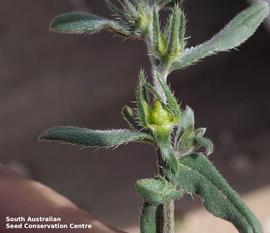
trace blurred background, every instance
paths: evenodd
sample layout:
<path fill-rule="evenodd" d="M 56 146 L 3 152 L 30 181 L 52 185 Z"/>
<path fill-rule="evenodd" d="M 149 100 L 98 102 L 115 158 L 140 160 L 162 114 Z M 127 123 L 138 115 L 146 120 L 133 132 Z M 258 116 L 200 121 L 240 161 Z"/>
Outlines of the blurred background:
<path fill-rule="evenodd" d="M 140 67 L 144 67 L 148 72 L 149 66 L 145 45 L 139 41 L 124 40 L 106 32 L 92 36 L 61 35 L 48 32 L 48 24 L 55 15 L 69 11 L 90 11 L 100 15 L 110 17 L 104 1 L 96 0 L 30 0 L 20 1 L 0 1 L 0 162 L 22 174 L 45 184 L 71 199 L 75 203 L 105 221 L 122 229 L 136 232 L 141 201 L 134 189 L 136 179 L 150 177 L 156 174 L 154 150 L 150 147 L 142 144 L 130 144 L 112 151 L 104 150 L 79 149 L 73 146 L 37 142 L 38 134 L 46 128 L 59 125 L 71 125 L 102 129 L 127 127 L 120 115 L 121 107 L 134 100 L 134 92 Z M 208 127 L 207 135 L 215 142 L 215 152 L 210 158 L 234 188 L 241 194 L 263 222 L 266 232 L 270 232 L 270 97 L 269 93 L 270 81 L 270 32 L 265 23 L 250 40 L 237 50 L 211 57 L 200 63 L 183 71 L 173 73 L 169 80 L 183 106 L 188 105 L 195 110 L 197 127 Z M 223 1 L 219 0 L 185 0 L 183 7 L 188 17 L 188 46 L 195 45 L 208 39 L 217 32 L 237 13 L 249 5 L 248 1 L 242 0 Z M 236 232 L 230 225 L 213 217 L 201 208 L 200 199 L 187 196 L 177 204 L 176 213 L 179 232 L 215 232 Z"/>

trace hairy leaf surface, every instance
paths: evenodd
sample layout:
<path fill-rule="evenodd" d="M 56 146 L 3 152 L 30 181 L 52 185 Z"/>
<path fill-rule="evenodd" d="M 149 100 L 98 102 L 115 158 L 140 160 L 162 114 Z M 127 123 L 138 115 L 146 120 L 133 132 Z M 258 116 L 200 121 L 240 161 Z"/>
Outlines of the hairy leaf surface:
<path fill-rule="evenodd" d="M 166 99 L 166 103 L 170 111 L 178 118 L 179 118 L 181 114 L 180 112 L 180 108 L 176 98 L 175 97 L 172 91 L 164 79 L 158 75 L 157 74 L 157 78 L 160 85 L 165 95 Z"/>
<path fill-rule="evenodd" d="M 122 109 L 121 113 L 123 118 L 124 118 L 124 120 L 128 123 L 130 127 L 134 129 L 141 130 L 141 127 L 139 127 L 135 119 L 136 117 L 134 113 L 133 109 L 126 105 L 122 108 Z"/>
<path fill-rule="evenodd" d="M 237 15 L 234 19 L 230 21 L 228 25 L 210 40 L 195 47 L 186 50 L 182 56 L 173 64 L 171 69 L 174 70 L 180 69 L 191 65 L 208 56 L 215 54 L 219 52 L 227 51 L 234 48 L 240 46 L 244 42 L 251 36 L 253 35 L 256 30 L 266 17 L 269 12 L 269 5 L 265 2 L 261 1 L 254 4 L 248 8 Z"/>
<path fill-rule="evenodd" d="M 206 155 L 208 156 L 214 152 L 214 145 L 212 141 L 210 139 L 199 136 L 197 136 L 194 138 L 195 142 L 199 144 L 199 146 L 202 146 L 205 150 Z"/>
<path fill-rule="evenodd" d="M 176 199 L 182 196 L 182 191 L 178 190 L 177 189 L 175 185 L 170 183 L 164 178 L 159 176 L 159 177 L 148 179 L 142 179 L 137 181 L 136 186 L 137 191 L 144 200 L 145 201 L 150 204 L 155 204 L 157 205 L 162 204 L 170 200 L 175 199 Z"/>
<path fill-rule="evenodd" d="M 81 34 L 86 33 L 90 34 L 98 32 L 106 27 L 110 26 L 111 22 L 110 20 L 97 16 L 93 14 L 76 12 L 70 12 L 72 13 L 67 13 L 56 16 L 51 22 L 50 26 L 50 30 L 55 32 L 68 33 Z"/>
<path fill-rule="evenodd" d="M 203 203 L 207 210 L 216 216 L 229 221 L 237 228 L 240 233 L 262 233 L 261 225 L 257 219 L 245 204 L 241 201 L 239 197 L 228 184 L 206 157 L 200 154 L 192 154 L 179 159 L 180 172 L 178 177 L 176 178 L 175 183 L 186 192 L 190 194 L 198 194 L 203 199 Z"/>
<path fill-rule="evenodd" d="M 109 130 L 93 130 L 85 128 L 81 128 L 68 126 L 59 126 L 61 127 L 56 127 L 48 129 L 41 133 L 39 140 L 59 141 L 83 146 L 98 147 L 113 147 L 128 143 L 133 141 L 152 140 L 148 134 L 130 130 L 125 129 Z"/>
<path fill-rule="evenodd" d="M 137 113 L 140 123 L 143 127 L 146 127 L 148 123 L 148 120 L 149 116 L 147 115 L 149 111 L 148 110 L 149 107 L 148 104 L 150 100 L 148 99 L 150 98 L 147 91 L 146 87 L 147 83 L 145 76 L 145 73 L 141 70 L 139 75 L 139 79 L 136 91 L 136 97 L 137 109 Z"/>
<path fill-rule="evenodd" d="M 192 109 L 188 106 L 187 105 L 185 110 L 181 115 L 181 119 L 177 128 L 175 138 L 175 147 L 178 147 L 178 145 L 177 145 L 181 136 L 184 132 L 186 130 L 190 127 L 192 132 L 194 129 L 195 121 L 194 117 L 194 113 Z"/>

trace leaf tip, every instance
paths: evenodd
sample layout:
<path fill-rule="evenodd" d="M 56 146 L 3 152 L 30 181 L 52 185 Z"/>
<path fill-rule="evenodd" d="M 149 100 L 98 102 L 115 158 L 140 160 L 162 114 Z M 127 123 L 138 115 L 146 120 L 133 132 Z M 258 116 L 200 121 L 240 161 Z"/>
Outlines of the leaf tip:
<path fill-rule="evenodd" d="M 38 137 L 38 142 L 42 142 L 52 140 L 51 135 L 52 137 L 52 130 L 53 132 L 55 128 L 51 128 L 47 129 L 41 132 Z"/>
<path fill-rule="evenodd" d="M 269 4 L 265 1 L 260 1 L 255 3 L 249 8 L 253 8 L 255 12 L 256 10 L 257 16 L 260 20 L 260 22 L 263 22 L 265 18 L 269 15 Z"/>
<path fill-rule="evenodd" d="M 63 137 L 66 137 L 68 133 L 69 132 L 75 129 L 75 127 L 69 126 L 57 126 L 55 127 L 49 128 L 41 132 L 38 138 L 38 142 L 51 141 L 62 141 Z"/>
<path fill-rule="evenodd" d="M 66 17 L 65 14 L 61 14 L 56 16 L 50 21 L 49 26 L 49 31 L 52 32 L 61 32 L 61 26 L 58 26 L 65 21 L 62 19 Z"/>
<path fill-rule="evenodd" d="M 259 3 L 258 1 L 258 6 L 259 4 L 261 8 L 264 9 L 265 13 L 266 11 L 268 15 L 269 13 L 269 4 L 265 1 L 260 1 Z"/>

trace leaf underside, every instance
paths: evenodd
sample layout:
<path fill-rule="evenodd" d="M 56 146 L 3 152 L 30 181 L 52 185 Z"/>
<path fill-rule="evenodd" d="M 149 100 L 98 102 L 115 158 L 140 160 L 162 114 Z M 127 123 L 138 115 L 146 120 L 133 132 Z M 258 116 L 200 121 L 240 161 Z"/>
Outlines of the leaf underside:
<path fill-rule="evenodd" d="M 179 159 L 180 173 L 175 182 L 182 189 L 187 193 L 200 195 L 203 200 L 203 203 L 206 209 L 214 215 L 230 222 L 237 228 L 240 233 L 262 233 L 262 228 L 258 220 L 244 203 L 240 199 L 238 195 L 232 189 L 216 169 L 203 154 L 193 154 Z"/>
<path fill-rule="evenodd" d="M 125 129 L 111 130 L 93 130 L 85 128 L 81 128 L 69 126 L 59 126 L 61 127 L 56 127 L 48 129 L 41 133 L 39 140 L 57 141 L 69 143 L 88 147 L 114 147 L 134 141 L 153 140 L 148 134 L 130 130 Z"/>
<path fill-rule="evenodd" d="M 210 40 L 195 47 L 186 50 L 182 56 L 172 65 L 172 70 L 184 68 L 191 65 L 208 56 L 221 52 L 230 50 L 239 46 L 255 33 L 256 30 L 263 21 L 267 16 L 269 12 L 269 5 L 265 2 L 261 1 L 254 4 L 248 8 L 237 15 L 234 19 L 230 21 L 228 25 Z"/>

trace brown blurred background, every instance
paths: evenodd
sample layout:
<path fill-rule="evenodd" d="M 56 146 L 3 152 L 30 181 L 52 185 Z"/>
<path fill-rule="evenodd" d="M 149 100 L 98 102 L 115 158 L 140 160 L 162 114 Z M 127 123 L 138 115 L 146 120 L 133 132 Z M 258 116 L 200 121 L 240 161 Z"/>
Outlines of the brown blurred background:
<path fill-rule="evenodd" d="M 139 41 L 123 40 L 105 32 L 91 37 L 54 34 L 48 32 L 48 25 L 52 17 L 63 12 L 80 10 L 94 12 L 103 16 L 110 16 L 103 0 L 29 0 L 21 1 L 9 0 L 0 2 L 0 162 L 1 162 L 29 177 L 42 182 L 69 198 L 81 207 L 86 209 L 102 219 L 116 226 L 123 228 L 137 224 L 141 201 L 133 188 L 135 181 L 140 178 L 151 177 L 156 173 L 153 149 L 147 145 L 131 144 L 112 151 L 101 150 L 95 151 L 88 149 L 80 150 L 76 147 L 58 144 L 37 143 L 38 134 L 46 128 L 59 125 L 72 125 L 93 128 L 122 128 L 126 126 L 119 113 L 122 106 L 134 100 L 134 91 L 140 66 L 149 71 L 149 65 L 144 44 Z M 242 194 L 270 186 L 270 109 L 269 80 L 270 34 L 264 24 L 251 39 L 237 50 L 212 57 L 197 65 L 171 75 L 170 80 L 178 98 L 182 101 L 182 106 L 189 105 L 195 110 L 198 127 L 208 127 L 207 136 L 213 139 L 216 149 L 211 159 L 236 190 Z M 249 4 L 243 0 L 222 1 L 218 0 L 186 0 L 183 6 L 188 17 L 189 46 L 205 41 L 220 29 L 237 13 Z M 177 207 L 177 215 L 181 219 L 185 212 L 200 206 L 200 202 L 186 197 Z M 266 208 L 270 209 L 270 203 L 265 203 Z"/>

